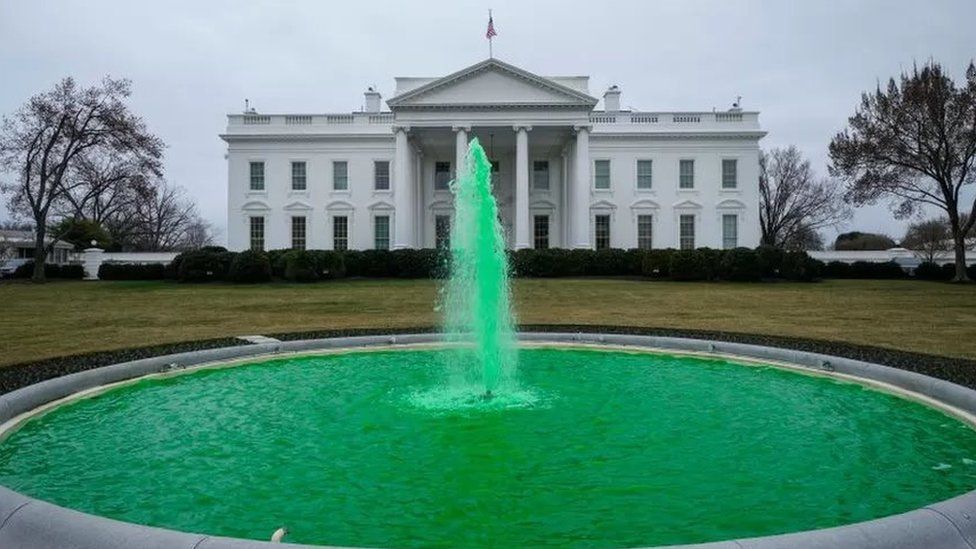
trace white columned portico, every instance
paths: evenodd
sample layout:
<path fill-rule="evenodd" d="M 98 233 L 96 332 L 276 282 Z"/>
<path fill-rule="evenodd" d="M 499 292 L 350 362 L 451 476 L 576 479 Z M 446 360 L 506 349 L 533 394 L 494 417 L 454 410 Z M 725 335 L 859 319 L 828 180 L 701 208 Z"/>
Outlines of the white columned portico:
<path fill-rule="evenodd" d="M 589 126 L 575 126 L 576 136 L 574 176 L 572 183 L 572 211 L 570 217 L 571 221 L 572 243 L 572 248 L 591 248 L 590 237 L 589 207 L 590 183 Z"/>
<path fill-rule="evenodd" d="M 468 147 L 468 139 L 467 134 L 471 129 L 470 125 L 454 125 L 452 128 L 456 135 L 456 156 L 454 169 L 455 173 L 455 178 L 459 178 L 463 172 L 463 168 L 465 164 Z"/>
<path fill-rule="evenodd" d="M 410 248 L 414 246 L 412 230 L 414 226 L 413 211 L 413 196 L 411 180 L 410 151 L 407 133 L 410 127 L 404 126 L 394 126 L 395 140 L 394 174 L 393 183 L 395 215 L 394 213 L 394 221 L 393 249 Z"/>
<path fill-rule="evenodd" d="M 529 232 L 529 171 L 528 148 L 528 132 L 532 126 L 524 125 L 515 125 L 516 139 L 515 184 L 515 250 L 531 247 Z"/>

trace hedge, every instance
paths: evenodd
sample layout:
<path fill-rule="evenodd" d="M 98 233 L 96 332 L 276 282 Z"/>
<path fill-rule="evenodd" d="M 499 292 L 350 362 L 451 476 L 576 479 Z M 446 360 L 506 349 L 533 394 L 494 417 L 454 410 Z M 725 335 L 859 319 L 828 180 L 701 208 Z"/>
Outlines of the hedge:
<path fill-rule="evenodd" d="M 236 254 L 230 263 L 228 275 L 228 279 L 234 282 L 241 283 L 257 283 L 270 281 L 272 277 L 271 263 L 268 257 L 264 252 L 248 250 Z"/>
<path fill-rule="evenodd" d="M 45 263 L 44 267 L 45 277 L 52 279 L 75 279 L 80 280 L 84 278 L 84 269 L 82 265 L 77 265 L 73 264 L 63 265 Z M 34 268 L 34 261 L 27 261 L 16 268 L 11 278 L 28 279 L 33 276 Z"/>
<path fill-rule="evenodd" d="M 137 264 L 115 263 L 104 263 L 99 267 L 98 276 L 99 280 L 160 280 L 166 278 L 166 266 L 159 264 Z"/>

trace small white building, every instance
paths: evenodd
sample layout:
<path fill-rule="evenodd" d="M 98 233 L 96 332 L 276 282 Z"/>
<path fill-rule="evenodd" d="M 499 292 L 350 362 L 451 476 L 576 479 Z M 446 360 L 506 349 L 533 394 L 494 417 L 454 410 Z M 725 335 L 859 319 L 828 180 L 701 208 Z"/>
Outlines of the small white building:
<path fill-rule="evenodd" d="M 380 93 L 368 89 L 363 111 L 337 114 L 230 114 L 224 139 L 228 145 L 228 237 L 231 250 L 288 248 L 331 249 L 413 248 L 446 246 L 453 206 L 449 185 L 472 137 L 478 137 L 493 163 L 493 185 L 510 248 L 674 248 L 756 246 L 759 242 L 758 142 L 764 135 L 756 113 L 734 107 L 728 111 L 638 112 L 621 108 L 621 90 L 614 85 L 603 94 L 604 110 L 594 110 L 599 101 L 589 93 L 587 76 L 543 77 L 495 59 L 489 59 L 444 77 L 397 77 L 395 95 L 386 101 L 390 111 L 383 111 Z"/>
<path fill-rule="evenodd" d="M 35 235 L 33 231 L 13 230 L 0 230 L 0 275 L 8 275 L 21 265 L 34 260 L 35 242 Z M 60 240 L 54 241 L 49 236 L 44 241 L 52 248 L 47 252 L 46 261 L 52 264 L 67 264 L 70 260 L 70 255 L 74 248 L 72 244 Z"/>

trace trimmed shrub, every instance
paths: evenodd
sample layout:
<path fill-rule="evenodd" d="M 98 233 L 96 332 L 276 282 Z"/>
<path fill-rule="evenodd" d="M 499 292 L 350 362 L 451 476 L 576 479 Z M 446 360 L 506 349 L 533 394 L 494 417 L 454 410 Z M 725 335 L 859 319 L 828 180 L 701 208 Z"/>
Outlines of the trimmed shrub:
<path fill-rule="evenodd" d="M 305 253 L 310 254 L 318 278 L 328 280 L 342 278 L 346 277 L 346 271 L 343 253 L 329 250 L 312 250 Z"/>
<path fill-rule="evenodd" d="M 75 264 L 63 265 L 45 263 L 44 268 L 45 277 L 51 279 L 75 279 L 80 280 L 84 278 L 84 269 L 82 265 L 73 265 Z M 33 276 L 34 264 L 32 260 L 24 263 L 17 267 L 12 274 L 12 278 L 24 279 L 28 279 Z"/>
<path fill-rule="evenodd" d="M 790 251 L 783 254 L 780 272 L 781 277 L 791 281 L 810 282 L 820 279 L 823 275 L 825 268 L 824 262 L 811 258 L 805 251 Z"/>
<path fill-rule="evenodd" d="M 202 282 L 221 281 L 227 278 L 230 266 L 236 254 L 232 252 L 228 252 L 221 247 L 213 246 L 182 253 L 173 260 L 177 265 L 176 273 L 177 279 L 181 282 Z"/>
<path fill-rule="evenodd" d="M 861 279 L 893 279 L 904 278 L 906 275 L 905 271 L 896 263 L 892 262 L 878 263 L 860 261 L 850 264 L 850 278 Z"/>
<path fill-rule="evenodd" d="M 165 265 L 156 263 L 146 264 L 104 263 L 99 267 L 98 276 L 99 280 L 160 280 L 166 278 L 167 270 Z"/>
<path fill-rule="evenodd" d="M 751 249 L 741 247 L 725 251 L 722 256 L 719 274 L 720 279 L 739 282 L 755 282 L 761 280 L 762 275 L 762 271 L 757 252 Z"/>
<path fill-rule="evenodd" d="M 280 249 L 270 250 L 265 252 L 269 260 L 271 267 L 273 276 L 276 277 L 283 278 L 285 269 L 285 255 L 293 250 L 290 247 L 285 249 Z"/>
<path fill-rule="evenodd" d="M 851 278 L 851 267 L 848 263 L 837 261 L 831 261 L 825 265 L 823 276 L 827 278 L 842 279 Z"/>
<path fill-rule="evenodd" d="M 443 254 L 438 249 L 400 249 L 391 252 L 391 261 L 393 266 L 392 275 L 402 278 L 439 278 L 443 276 Z"/>
<path fill-rule="evenodd" d="M 711 248 L 703 247 L 696 250 L 699 256 L 699 262 L 703 271 L 704 280 L 718 280 L 720 272 L 722 260 L 724 256 L 724 251 Z"/>
<path fill-rule="evenodd" d="M 646 277 L 655 278 L 665 278 L 670 276 L 670 270 L 671 256 L 677 251 L 670 249 L 654 249 L 645 251 L 642 260 L 641 274 Z"/>
<path fill-rule="evenodd" d="M 702 263 L 703 254 L 698 250 L 679 250 L 670 255 L 669 272 L 670 276 L 673 280 L 680 281 L 698 281 L 707 279 L 707 269 Z"/>
<path fill-rule="evenodd" d="M 942 267 L 935 263 L 931 262 L 922 262 L 915 268 L 914 273 L 915 278 L 922 280 L 946 280 Z"/>
<path fill-rule="evenodd" d="M 290 281 L 295 282 L 313 282 L 319 279 L 318 270 L 316 266 L 314 257 L 309 252 L 301 250 L 293 250 L 284 255 L 285 265 L 285 278 Z"/>
<path fill-rule="evenodd" d="M 976 263 L 972 264 L 967 267 L 967 274 L 970 279 L 976 281 Z"/>
<path fill-rule="evenodd" d="M 766 245 L 756 248 L 757 259 L 762 278 L 779 278 L 785 253 L 783 249 Z"/>
<path fill-rule="evenodd" d="M 265 252 L 250 250 L 237 253 L 229 267 L 228 280 L 238 283 L 253 283 L 266 282 L 271 280 L 272 272 L 270 260 Z"/>
<path fill-rule="evenodd" d="M 951 281 L 955 276 L 955 263 L 947 263 L 942 265 L 941 266 L 942 276 L 942 280 Z"/>

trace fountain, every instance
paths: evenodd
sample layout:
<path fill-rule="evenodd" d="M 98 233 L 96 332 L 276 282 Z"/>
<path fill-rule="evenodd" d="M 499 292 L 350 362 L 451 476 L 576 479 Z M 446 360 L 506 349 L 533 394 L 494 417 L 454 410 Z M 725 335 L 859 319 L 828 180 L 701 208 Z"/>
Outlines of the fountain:
<path fill-rule="evenodd" d="M 457 179 L 450 185 L 455 197 L 455 215 L 452 223 L 450 277 L 443 294 L 444 328 L 446 340 L 461 345 L 454 357 L 456 369 L 469 374 L 455 377 L 454 383 L 460 382 L 470 386 L 479 382 L 482 396 L 488 399 L 502 387 L 514 383 L 516 356 L 504 235 L 498 218 L 496 201 L 492 193 L 491 164 L 476 137 L 470 143 L 464 165 L 459 167 Z"/>

